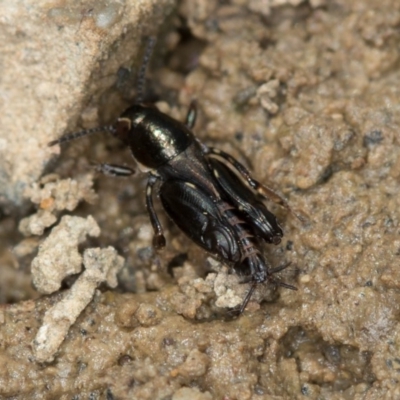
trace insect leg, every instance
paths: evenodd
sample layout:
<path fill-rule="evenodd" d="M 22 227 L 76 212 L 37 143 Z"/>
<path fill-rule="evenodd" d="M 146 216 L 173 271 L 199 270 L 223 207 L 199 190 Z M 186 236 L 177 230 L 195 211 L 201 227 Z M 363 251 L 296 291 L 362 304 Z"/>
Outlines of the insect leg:
<path fill-rule="evenodd" d="M 232 317 L 237 317 L 241 315 L 245 310 L 255 290 L 258 283 L 259 282 L 253 281 L 251 281 L 251 285 L 249 290 L 246 295 L 241 305 L 230 310 L 229 313 Z"/>
<path fill-rule="evenodd" d="M 197 102 L 194 100 L 192 100 L 189 106 L 185 121 L 185 125 L 190 129 L 192 129 L 194 127 L 197 115 Z"/>
<path fill-rule="evenodd" d="M 267 278 L 269 282 L 278 286 L 286 288 L 291 290 L 298 291 L 297 287 L 286 283 L 282 281 L 278 278 L 274 277 L 274 274 L 279 272 L 287 268 L 291 264 L 289 262 L 274 268 L 269 269 L 268 273 L 269 277 Z M 234 308 L 230 313 L 234 316 L 237 316 L 243 313 L 253 294 L 256 287 L 259 282 L 254 280 L 249 276 L 248 279 L 244 279 L 241 283 L 246 283 L 251 282 L 251 286 L 239 308 Z"/>
<path fill-rule="evenodd" d="M 251 286 L 242 303 L 238 311 L 239 314 L 242 314 L 247 306 L 253 294 L 255 289 L 256 289 L 257 283 L 256 281 L 253 281 Z"/>
<path fill-rule="evenodd" d="M 153 246 L 157 249 L 161 249 L 161 248 L 165 247 L 166 242 L 161 224 L 154 209 L 152 196 L 153 192 L 154 186 L 159 179 L 157 176 L 151 175 L 150 176 L 147 183 L 146 192 L 146 205 L 147 209 L 154 232 L 153 242 Z"/>
<path fill-rule="evenodd" d="M 99 164 L 93 164 L 93 166 L 96 171 L 108 176 L 113 176 L 124 177 L 133 175 L 135 173 L 134 169 L 124 166 L 122 166 L 114 164 L 101 163 Z"/>
<path fill-rule="evenodd" d="M 216 179 L 225 193 L 236 208 L 240 210 L 249 225 L 256 231 L 252 232 L 267 242 L 276 244 L 280 243 L 283 233 L 275 216 L 266 207 L 260 200 L 255 192 L 234 172 L 232 168 L 227 166 L 225 162 L 213 157 L 208 157 L 208 162 Z"/>
<path fill-rule="evenodd" d="M 284 199 L 271 189 L 252 178 L 249 171 L 237 160 L 227 153 L 221 150 L 212 147 L 208 147 L 207 153 L 212 156 L 216 156 L 223 159 L 239 172 L 242 177 L 246 180 L 250 187 L 257 191 L 261 196 L 274 202 L 282 206 L 291 211 L 291 210 L 288 204 Z"/>

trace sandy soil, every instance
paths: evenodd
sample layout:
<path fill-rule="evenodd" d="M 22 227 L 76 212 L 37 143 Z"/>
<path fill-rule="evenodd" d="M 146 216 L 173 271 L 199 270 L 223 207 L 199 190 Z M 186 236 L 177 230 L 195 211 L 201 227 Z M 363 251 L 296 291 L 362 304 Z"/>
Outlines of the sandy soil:
<path fill-rule="evenodd" d="M 149 99 L 171 115 L 183 121 L 190 101 L 196 97 L 200 111 L 194 132 L 204 142 L 227 151 L 249 166 L 255 177 L 285 196 L 294 213 L 268 203 L 286 232 L 280 246 L 266 246 L 265 253 L 274 267 L 290 261 L 291 267 L 281 273 L 283 280 L 298 287 L 296 292 L 261 284 L 243 316 L 230 320 L 226 307 L 239 303 L 249 288 L 187 239 L 168 220 L 158 204 L 161 221 L 166 228 L 167 248 L 158 254 L 152 249 L 152 230 L 144 206 L 145 175 L 118 180 L 92 173 L 91 161 L 133 164 L 126 148 L 105 135 L 87 138 L 62 147 L 59 159 L 45 144 L 66 131 L 111 122 L 134 98 L 137 67 L 143 50 L 131 47 L 128 27 L 111 33 L 91 14 L 64 22 L 67 31 L 96 31 L 106 48 L 92 46 L 95 62 L 85 62 L 86 72 L 73 90 L 79 94 L 76 106 L 56 105 L 62 115 L 38 120 L 29 134 L 42 130 L 46 135 L 34 140 L 40 150 L 31 159 L 32 170 L 11 175 L 12 156 L 0 168 L 3 207 L 0 224 L 0 398 L 27 399 L 240 399 L 400 399 L 400 298 L 399 239 L 400 207 L 399 185 L 400 171 L 400 88 L 399 51 L 400 3 L 394 0 L 233 1 L 184 0 L 157 31 L 146 27 L 145 34 L 157 32 L 159 38 L 147 84 Z M 99 247 L 107 250 L 114 276 L 123 264 L 110 245 L 126 260 L 117 281 L 104 270 L 82 286 L 81 282 L 101 255 Z M 74 256 L 74 271 L 67 274 L 57 245 L 74 248 L 63 253 Z M 83 224 L 70 235 L 56 236 L 68 217 Z M 0 153 L 8 141 L 21 146 L 25 139 L 11 140 L 3 130 L 0 137 Z M 46 289 L 52 271 L 56 271 L 54 289 Z M 53 257 L 37 260 L 47 245 Z M 47 72 L 57 78 L 57 62 Z M 165 14 L 158 9 L 154 21 L 160 21 Z M 39 268 L 42 278 L 38 284 L 36 272 Z M 66 91 L 70 81 L 60 81 Z M 82 259 L 85 249 L 92 259 Z M 68 44 L 79 40 L 71 34 Z M 14 121 L 21 117 L 16 106 Z M 126 20 L 120 17 L 113 27 Z M 17 40 L 27 40 L 20 32 Z M 301 222 L 293 213 L 304 216 Z"/>

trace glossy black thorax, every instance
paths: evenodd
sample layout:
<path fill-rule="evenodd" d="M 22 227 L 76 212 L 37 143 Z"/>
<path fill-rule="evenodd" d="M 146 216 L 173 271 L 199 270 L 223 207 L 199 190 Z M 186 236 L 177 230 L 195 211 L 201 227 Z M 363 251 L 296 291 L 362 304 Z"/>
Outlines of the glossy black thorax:
<path fill-rule="evenodd" d="M 156 169 L 167 163 L 185 150 L 195 139 L 190 130 L 183 124 L 153 107 L 140 105 L 134 105 L 125 111 L 118 120 L 116 124 L 116 136 L 129 146 L 135 159 L 141 164 L 150 169 Z"/>

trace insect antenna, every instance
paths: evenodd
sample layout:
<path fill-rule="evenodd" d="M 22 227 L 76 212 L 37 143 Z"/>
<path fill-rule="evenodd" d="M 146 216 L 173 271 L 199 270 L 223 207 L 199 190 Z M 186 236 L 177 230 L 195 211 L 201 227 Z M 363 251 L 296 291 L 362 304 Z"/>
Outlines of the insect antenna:
<path fill-rule="evenodd" d="M 48 143 L 49 147 L 53 146 L 57 144 L 61 144 L 70 141 L 80 138 L 84 136 L 93 134 L 101 132 L 108 132 L 112 134 L 115 134 L 116 128 L 112 125 L 104 125 L 106 126 L 97 127 L 76 132 L 65 135 L 58 139 L 52 141 Z"/>
<path fill-rule="evenodd" d="M 137 84 L 137 94 L 136 103 L 141 104 L 144 98 L 145 79 L 147 67 L 149 63 L 154 47 L 156 41 L 154 37 L 150 37 L 147 42 L 147 43 L 142 63 L 139 70 Z M 48 143 L 49 147 L 71 141 L 80 138 L 84 136 L 93 134 L 101 132 L 108 132 L 115 135 L 116 129 L 114 125 L 104 125 L 106 126 L 97 127 L 76 132 L 68 134 L 58 139 L 52 141 Z"/>
<path fill-rule="evenodd" d="M 144 99 L 144 92 L 146 77 L 146 71 L 153 51 L 156 40 L 155 37 L 149 37 L 147 42 L 146 47 L 141 66 L 140 67 L 137 80 L 137 88 L 136 103 L 141 104 Z"/>

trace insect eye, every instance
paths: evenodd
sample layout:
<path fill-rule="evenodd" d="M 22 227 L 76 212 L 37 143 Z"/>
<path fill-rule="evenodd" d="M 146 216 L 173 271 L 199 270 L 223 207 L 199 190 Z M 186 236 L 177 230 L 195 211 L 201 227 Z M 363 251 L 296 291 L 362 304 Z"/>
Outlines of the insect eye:
<path fill-rule="evenodd" d="M 132 126 L 131 120 L 127 118 L 119 118 L 116 123 L 115 126 L 115 136 L 117 137 L 124 142 L 127 142 L 129 133 L 131 129 L 131 124 Z"/>

